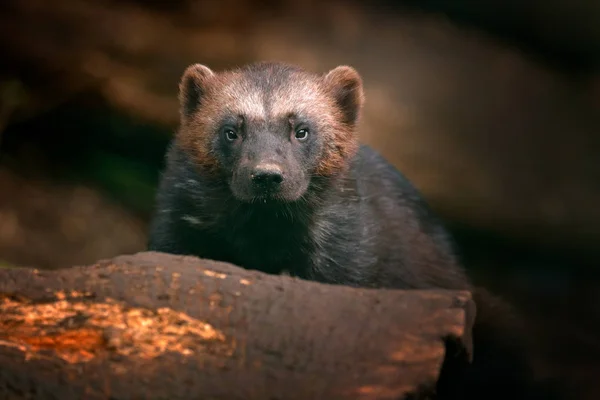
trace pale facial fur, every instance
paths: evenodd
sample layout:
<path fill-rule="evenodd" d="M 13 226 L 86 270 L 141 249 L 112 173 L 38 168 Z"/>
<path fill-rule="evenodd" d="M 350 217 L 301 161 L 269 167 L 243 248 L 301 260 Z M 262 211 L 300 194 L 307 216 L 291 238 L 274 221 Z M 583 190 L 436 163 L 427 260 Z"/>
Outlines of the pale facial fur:
<path fill-rule="evenodd" d="M 218 173 L 228 182 L 235 197 L 243 201 L 265 200 L 295 201 L 302 197 L 314 176 L 329 176 L 343 171 L 349 157 L 353 156 L 358 145 L 355 127 L 363 101 L 362 84 L 358 73 L 350 67 L 337 67 L 321 77 L 284 64 L 260 63 L 238 70 L 215 73 L 205 66 L 196 64 L 187 68 L 180 85 L 181 121 L 179 140 L 183 148 L 194 158 L 200 169 Z"/>

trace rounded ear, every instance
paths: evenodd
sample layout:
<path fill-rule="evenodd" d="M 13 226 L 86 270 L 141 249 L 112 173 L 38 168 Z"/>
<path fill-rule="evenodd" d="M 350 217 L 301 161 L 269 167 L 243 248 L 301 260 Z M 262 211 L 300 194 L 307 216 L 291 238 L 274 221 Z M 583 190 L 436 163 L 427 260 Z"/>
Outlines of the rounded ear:
<path fill-rule="evenodd" d="M 330 70 L 323 78 L 326 88 L 333 97 L 342 112 L 345 123 L 353 125 L 357 122 L 364 100 L 362 80 L 358 72 L 353 67 L 342 65 Z"/>
<path fill-rule="evenodd" d="M 206 91 L 206 84 L 216 75 L 211 69 L 204 65 L 200 64 L 193 64 L 186 68 L 180 81 L 179 88 L 180 111 L 183 117 L 190 117 L 198 108 Z"/>

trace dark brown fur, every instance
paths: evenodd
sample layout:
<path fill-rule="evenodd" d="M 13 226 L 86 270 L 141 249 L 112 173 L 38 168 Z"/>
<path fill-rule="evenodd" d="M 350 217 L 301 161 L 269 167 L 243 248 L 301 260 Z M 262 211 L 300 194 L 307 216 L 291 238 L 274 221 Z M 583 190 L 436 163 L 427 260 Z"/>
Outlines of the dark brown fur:
<path fill-rule="evenodd" d="M 215 73 L 203 65 L 191 65 L 183 75 L 180 86 L 181 127 L 168 153 L 167 166 L 158 194 L 158 209 L 151 228 L 149 250 L 211 258 L 271 273 L 287 271 L 293 276 L 322 282 L 364 287 L 403 289 L 428 289 L 433 288 L 473 290 L 471 283 L 455 254 L 449 235 L 417 191 L 404 176 L 372 149 L 359 145 L 356 125 L 364 100 L 361 77 L 352 67 L 340 66 L 322 75 L 311 74 L 289 65 L 260 62 L 237 70 Z M 474 332 L 474 362 L 469 368 L 449 368 L 461 375 L 443 382 L 439 390 L 445 394 L 462 392 L 465 398 L 533 398 L 528 392 L 531 372 L 519 345 L 517 325 L 501 301 L 481 290 L 474 290 L 478 308 Z M 253 167 L 262 162 L 279 165 L 283 172 L 281 186 L 275 194 L 260 193 L 252 181 Z M 309 141 L 301 143 L 293 138 L 295 119 L 308 121 L 314 134 Z M 228 142 L 224 134 L 229 127 L 241 135 Z"/>

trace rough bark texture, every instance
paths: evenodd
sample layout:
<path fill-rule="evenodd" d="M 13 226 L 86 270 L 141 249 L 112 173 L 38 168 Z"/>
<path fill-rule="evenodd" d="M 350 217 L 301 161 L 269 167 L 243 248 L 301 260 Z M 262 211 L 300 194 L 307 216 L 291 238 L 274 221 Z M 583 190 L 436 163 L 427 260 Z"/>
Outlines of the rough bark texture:
<path fill-rule="evenodd" d="M 379 399 L 428 398 L 436 385 L 445 358 L 444 374 L 453 375 L 447 368 L 456 353 L 445 357 L 445 343 L 462 343 L 463 357 L 471 346 L 470 334 L 474 313 L 474 304 L 469 293 L 445 291 L 398 291 L 359 289 L 321 284 L 245 270 L 232 265 L 194 258 L 147 252 L 99 262 L 95 265 L 44 272 L 31 269 L 0 270 L 0 397 L 14 399 L 135 399 Z"/>

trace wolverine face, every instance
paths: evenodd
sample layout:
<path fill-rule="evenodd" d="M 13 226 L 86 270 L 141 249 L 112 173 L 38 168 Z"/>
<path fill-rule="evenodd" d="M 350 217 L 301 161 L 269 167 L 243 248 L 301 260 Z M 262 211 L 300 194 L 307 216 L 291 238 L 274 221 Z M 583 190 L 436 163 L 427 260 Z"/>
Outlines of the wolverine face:
<path fill-rule="evenodd" d="M 308 188 L 311 174 L 317 167 L 322 141 L 318 134 L 318 129 L 315 123 L 306 117 L 291 112 L 267 118 L 259 118 L 255 116 L 240 114 L 225 117 L 219 124 L 219 130 L 214 145 L 219 162 L 228 177 L 231 190 L 238 199 L 245 201 L 276 199 L 286 201 L 294 201 L 301 197 Z"/>
<path fill-rule="evenodd" d="M 234 196 L 243 202 L 264 201 L 294 202 L 301 198 L 307 190 L 313 177 L 333 175 L 344 169 L 359 144 L 354 131 L 362 101 L 362 87 L 359 75 L 351 67 L 339 67 L 322 76 L 313 75 L 291 66 L 272 63 L 259 63 L 239 70 L 216 73 L 204 66 L 196 64 L 186 69 L 180 87 L 182 129 L 179 135 L 180 143 L 192 156 L 200 168 L 217 174 L 227 181 Z"/>

